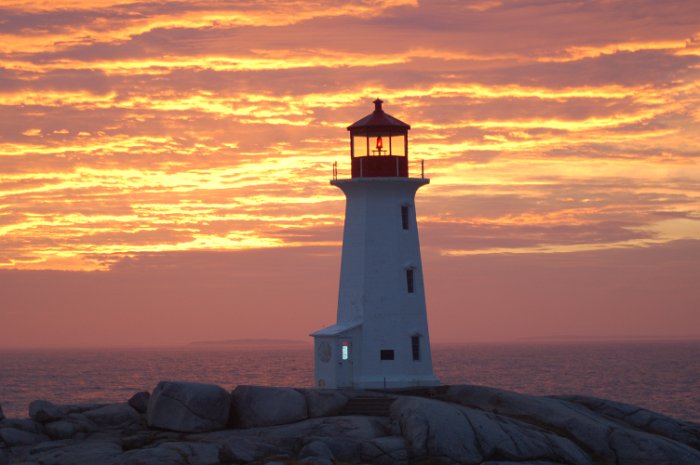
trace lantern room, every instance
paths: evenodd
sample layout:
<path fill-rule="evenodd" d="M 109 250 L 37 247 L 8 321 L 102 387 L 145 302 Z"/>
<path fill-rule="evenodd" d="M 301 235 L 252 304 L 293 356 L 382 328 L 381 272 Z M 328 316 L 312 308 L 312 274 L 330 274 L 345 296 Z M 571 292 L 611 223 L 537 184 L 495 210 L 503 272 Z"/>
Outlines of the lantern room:
<path fill-rule="evenodd" d="M 408 135 L 409 125 L 384 112 L 382 108 L 382 100 L 378 99 L 374 101 L 375 107 L 374 112 L 356 122 L 347 128 L 351 137 L 352 177 L 408 177 Z"/>

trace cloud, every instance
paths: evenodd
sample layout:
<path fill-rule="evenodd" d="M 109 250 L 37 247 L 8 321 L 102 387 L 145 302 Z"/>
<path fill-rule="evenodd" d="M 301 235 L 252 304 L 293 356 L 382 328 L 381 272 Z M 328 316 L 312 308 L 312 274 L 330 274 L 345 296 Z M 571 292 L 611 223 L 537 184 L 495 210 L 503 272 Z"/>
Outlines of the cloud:
<path fill-rule="evenodd" d="M 162 251 L 302 248 L 337 243 L 337 229 L 342 222 L 342 195 L 327 184 L 331 163 L 339 160 L 341 175 L 347 175 L 347 125 L 369 112 L 374 97 L 385 98 L 387 111 L 411 123 L 411 171 L 418 174 L 421 158 L 433 183 L 418 195 L 427 235 L 435 237 L 440 251 L 490 253 L 496 250 L 528 252 L 540 246 L 566 254 L 572 247 L 607 248 L 686 238 L 685 227 L 661 225 L 659 214 L 693 216 L 700 208 L 698 153 L 698 72 L 696 2 L 678 2 L 668 9 L 650 1 L 638 1 L 633 8 L 614 2 L 372 2 L 313 5 L 295 2 L 237 4 L 164 2 L 5 2 L 2 43 L 13 45 L 0 49 L 0 117 L 5 123 L 0 131 L 0 211 L 5 243 L 4 268 L 106 269 L 124 256 Z"/>

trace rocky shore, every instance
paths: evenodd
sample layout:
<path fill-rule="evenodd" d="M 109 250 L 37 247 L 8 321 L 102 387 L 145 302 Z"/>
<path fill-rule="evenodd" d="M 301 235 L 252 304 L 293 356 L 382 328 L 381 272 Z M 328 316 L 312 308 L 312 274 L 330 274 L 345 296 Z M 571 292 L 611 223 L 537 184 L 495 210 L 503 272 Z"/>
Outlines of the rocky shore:
<path fill-rule="evenodd" d="M 39 400 L 29 404 L 29 419 L 5 419 L 0 408 L 0 464 L 43 465 L 134 465 L 303 464 L 316 465 L 349 464 L 407 465 L 458 464 L 481 465 L 576 465 L 599 464 L 632 465 L 700 465 L 700 424 L 681 421 L 631 405 L 585 396 L 536 397 L 471 384 L 388 392 L 278 388 L 259 386 L 239 386 L 231 393 L 216 385 L 161 381 L 152 393 L 139 392 L 125 403 L 61 405 Z"/>

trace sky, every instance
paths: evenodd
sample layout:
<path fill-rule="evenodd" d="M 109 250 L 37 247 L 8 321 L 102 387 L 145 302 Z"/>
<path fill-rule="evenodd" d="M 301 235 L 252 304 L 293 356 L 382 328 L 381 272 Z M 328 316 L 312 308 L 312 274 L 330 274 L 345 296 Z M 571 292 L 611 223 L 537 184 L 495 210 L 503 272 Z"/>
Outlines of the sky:
<path fill-rule="evenodd" d="M 162 345 L 237 338 L 309 339 L 307 334 L 335 322 L 344 212 L 344 195 L 329 183 L 336 160 L 340 177 L 349 177 L 349 138 L 346 127 L 372 111 L 374 98 L 383 98 L 385 111 L 410 124 L 409 167 L 416 176 L 422 159 L 431 184 L 418 192 L 417 204 L 431 337 L 434 342 L 511 342 L 541 340 L 700 338 L 700 3 L 695 0 L 502 0 L 452 1 L 370 0 L 351 2 L 263 1 L 1 0 L 0 15 L 0 347 L 44 347 Z"/>

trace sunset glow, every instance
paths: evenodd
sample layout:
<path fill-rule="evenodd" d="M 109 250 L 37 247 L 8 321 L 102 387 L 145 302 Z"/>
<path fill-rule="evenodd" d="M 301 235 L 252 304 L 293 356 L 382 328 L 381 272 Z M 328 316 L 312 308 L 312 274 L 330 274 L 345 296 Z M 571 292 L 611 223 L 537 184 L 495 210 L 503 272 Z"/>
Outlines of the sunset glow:
<path fill-rule="evenodd" d="M 298 295 L 298 304 L 315 308 L 294 330 L 294 338 L 332 318 L 345 202 L 340 191 L 327 185 L 336 160 L 341 178 L 349 176 L 349 138 L 345 127 L 370 112 L 372 99 L 383 98 L 386 111 L 409 123 L 409 170 L 418 176 L 422 159 L 431 184 L 417 195 L 424 260 L 436 286 L 427 288 L 436 339 L 459 339 L 437 307 L 463 299 L 442 286 L 471 258 L 502 260 L 525 255 L 534 261 L 601 253 L 645 254 L 668 247 L 685 257 L 698 256 L 700 236 L 700 4 L 696 1 L 564 2 L 367 0 L 358 2 L 191 2 L 108 0 L 8 1 L 0 6 L 0 267 L 0 288 L 9 289 L 29 271 L 116 273 L 138 263 L 168 270 L 167 256 L 195 257 L 197 253 L 263 254 L 240 265 L 241 277 L 258 264 L 281 267 L 267 252 L 290 253 L 303 276 L 304 262 L 329 279 L 318 309 Z M 700 276 L 700 265 L 676 268 L 669 262 L 666 272 L 676 314 L 663 335 L 700 334 L 700 292 L 679 285 Z M 46 303 L 26 304 L 15 294 L 0 309 L 17 334 L 7 345 L 18 344 Z M 656 314 L 629 334 L 647 335 L 662 317 Z M 193 339 L 226 337 L 203 326 Z M 185 340 L 184 329 L 156 342 Z M 538 332 L 578 332 L 563 325 Z M 312 257 L 333 257 L 323 267 Z M 291 337 L 284 327 L 271 336 Z M 223 311 L 226 304 L 201 302 Z M 107 322 L 117 310 L 105 310 Z M 635 295 L 646 283 L 628 290 Z M 182 319 L 191 307 L 179 309 Z"/>

